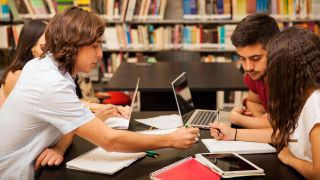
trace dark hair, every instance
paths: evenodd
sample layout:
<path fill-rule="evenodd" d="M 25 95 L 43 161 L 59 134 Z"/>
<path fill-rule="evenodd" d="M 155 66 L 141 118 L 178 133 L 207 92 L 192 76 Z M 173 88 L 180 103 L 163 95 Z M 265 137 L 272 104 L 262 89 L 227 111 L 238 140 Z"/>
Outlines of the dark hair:
<path fill-rule="evenodd" d="M 17 44 L 16 53 L 14 59 L 7 69 L 5 71 L 1 79 L 0 84 L 4 84 L 7 76 L 9 72 L 14 72 L 18 70 L 21 70 L 27 62 L 34 58 L 34 57 L 31 50 L 37 43 L 39 39 L 43 34 L 46 28 L 47 24 L 47 22 L 42 20 L 31 20 L 26 22 L 21 30 L 19 37 L 18 43 Z"/>
<path fill-rule="evenodd" d="M 59 12 L 50 20 L 45 36 L 46 44 L 43 49 L 44 51 L 42 57 L 48 52 L 52 53 L 53 57 L 58 64 L 58 69 L 64 73 L 68 72 L 72 74 L 74 69 L 75 61 L 78 51 L 80 47 L 94 43 L 97 39 L 103 35 L 105 28 L 105 24 L 97 15 L 93 13 L 75 6 L 71 6 L 71 7 Z"/>
<path fill-rule="evenodd" d="M 266 14 L 260 14 L 259 13 L 255 14 L 249 15 L 239 22 L 236 28 L 231 37 L 232 44 L 236 47 L 243 47 L 249 45 L 253 45 L 259 43 L 265 48 L 265 47 L 270 39 L 275 35 L 280 32 L 278 25 L 275 19 L 272 17 Z"/>
<path fill-rule="evenodd" d="M 289 139 L 296 128 L 299 115 L 301 112 L 307 98 L 307 90 L 310 88 L 319 88 L 318 82 L 320 82 L 320 37 L 314 34 L 310 31 L 294 27 L 292 27 L 275 36 L 267 45 L 268 72 L 269 94 L 269 99 L 270 121 L 273 129 L 272 140 L 275 144 L 278 151 L 288 145 Z"/>

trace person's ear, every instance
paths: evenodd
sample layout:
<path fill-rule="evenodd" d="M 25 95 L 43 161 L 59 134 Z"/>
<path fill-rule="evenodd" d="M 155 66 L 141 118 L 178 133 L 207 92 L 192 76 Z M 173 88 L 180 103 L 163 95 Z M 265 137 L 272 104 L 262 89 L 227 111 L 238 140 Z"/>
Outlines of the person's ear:
<path fill-rule="evenodd" d="M 34 45 L 31 49 L 32 55 L 35 56 L 35 50 L 33 49 L 35 49 Z"/>

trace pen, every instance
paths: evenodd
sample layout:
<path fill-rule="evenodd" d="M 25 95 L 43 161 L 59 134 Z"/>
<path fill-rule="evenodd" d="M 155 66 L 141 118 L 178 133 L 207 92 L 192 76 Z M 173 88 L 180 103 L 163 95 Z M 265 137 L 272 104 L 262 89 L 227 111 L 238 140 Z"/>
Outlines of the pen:
<path fill-rule="evenodd" d="M 145 152 L 148 154 L 145 154 L 149 157 L 156 158 L 159 154 L 160 156 L 160 154 L 154 151 L 149 151 L 151 150 Z"/>
<path fill-rule="evenodd" d="M 149 150 L 145 152 L 148 154 L 159 155 L 160 155 L 160 154 L 154 151 Z"/>
<path fill-rule="evenodd" d="M 219 116 L 220 112 L 219 114 L 219 109 L 217 109 L 217 119 L 219 124 L 220 122 L 220 114 Z M 219 137 L 221 133 L 220 129 L 217 129 L 217 133 Z"/>
<path fill-rule="evenodd" d="M 149 157 L 156 158 L 158 156 L 155 154 L 149 154 L 147 153 L 148 158 Z"/>
<path fill-rule="evenodd" d="M 245 114 L 247 108 L 245 107 L 247 106 L 243 106 L 242 109 L 242 111 L 243 109 L 242 114 Z"/>

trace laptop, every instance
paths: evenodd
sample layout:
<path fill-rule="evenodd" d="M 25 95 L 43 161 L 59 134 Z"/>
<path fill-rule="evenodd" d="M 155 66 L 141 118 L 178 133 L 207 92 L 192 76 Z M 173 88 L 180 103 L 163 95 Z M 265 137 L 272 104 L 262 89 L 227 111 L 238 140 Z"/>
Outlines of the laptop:
<path fill-rule="evenodd" d="M 135 89 L 132 99 L 131 103 L 130 108 L 128 119 L 129 121 L 131 119 L 132 111 L 133 111 L 133 107 L 135 104 L 136 100 L 139 87 L 140 78 L 138 78 Z"/>
<path fill-rule="evenodd" d="M 114 117 L 108 118 L 105 122 L 109 127 L 117 129 L 128 129 L 129 125 L 131 124 L 130 121 L 133 110 L 133 107 L 136 101 L 139 87 L 139 84 L 140 78 L 138 78 L 135 89 L 134 94 L 133 94 L 131 103 L 129 113 L 128 119 L 127 119 L 120 117 Z"/>
<path fill-rule="evenodd" d="M 173 90 L 179 113 L 183 121 L 184 125 L 195 127 L 204 128 L 210 128 L 210 123 L 214 122 L 217 117 L 218 119 L 218 111 L 212 110 L 199 109 L 195 109 L 190 90 L 188 84 L 187 77 L 185 72 L 184 72 L 180 75 L 171 83 Z"/>

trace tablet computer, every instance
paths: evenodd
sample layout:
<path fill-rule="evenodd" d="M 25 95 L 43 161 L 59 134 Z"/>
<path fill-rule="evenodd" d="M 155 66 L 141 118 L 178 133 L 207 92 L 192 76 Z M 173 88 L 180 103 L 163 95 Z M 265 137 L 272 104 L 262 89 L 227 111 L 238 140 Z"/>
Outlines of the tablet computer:
<path fill-rule="evenodd" d="M 260 168 L 248 160 L 238 154 L 232 153 L 216 154 L 210 153 L 201 153 L 195 155 L 197 160 L 201 163 L 220 175 L 221 177 L 226 178 L 236 177 L 247 176 L 258 176 L 265 175 L 264 170 Z"/>

